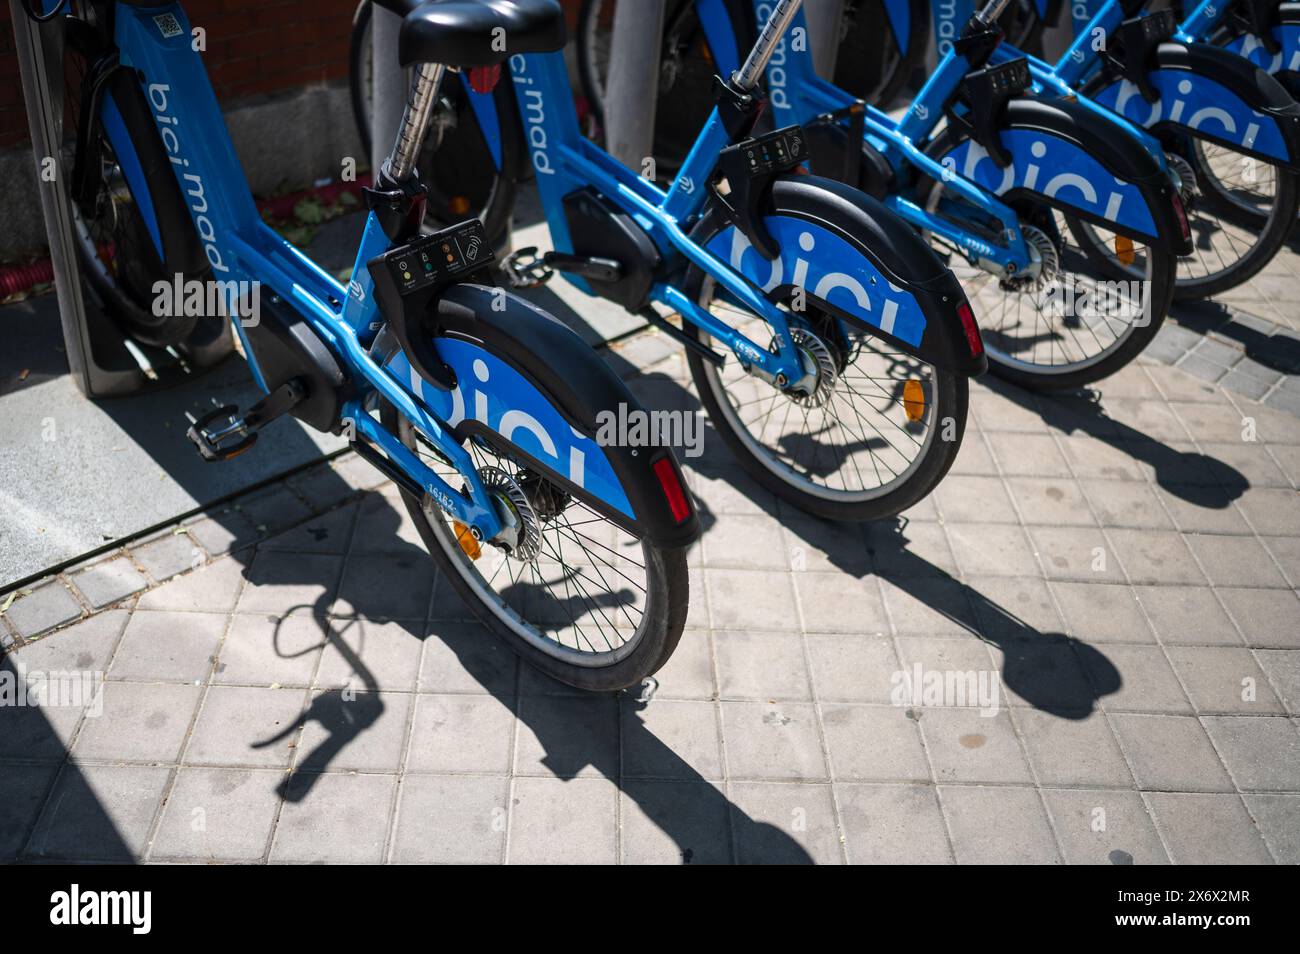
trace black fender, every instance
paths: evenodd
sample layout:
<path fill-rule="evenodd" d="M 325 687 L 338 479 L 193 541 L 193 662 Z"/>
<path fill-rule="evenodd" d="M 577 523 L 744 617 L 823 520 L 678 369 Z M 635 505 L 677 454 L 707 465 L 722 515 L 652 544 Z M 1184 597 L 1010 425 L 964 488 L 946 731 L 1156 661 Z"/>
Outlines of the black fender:
<path fill-rule="evenodd" d="M 1185 214 L 1168 173 L 1146 147 L 1116 122 L 1074 101 L 1024 96 L 1009 101 L 996 123 L 1000 143 L 1012 160 L 1006 168 L 999 167 L 983 148 L 948 127 L 925 147 L 927 154 L 1014 206 L 1016 198 L 1026 197 L 1147 243 L 1183 255 L 1193 251 Z M 1071 177 L 1080 177 L 1090 183 L 1085 190 Z M 1094 184 L 1104 183 L 1104 193 Z"/>
<path fill-rule="evenodd" d="M 571 427 L 594 440 L 599 429 L 598 417 L 603 410 L 618 415 L 619 409 L 640 410 L 642 406 L 615 371 L 573 330 L 533 304 L 498 289 L 472 284 L 448 287 L 424 319 L 424 332 L 435 338 L 456 338 L 481 346 L 514 369 L 545 396 Z M 607 444 L 601 447 L 632 506 L 633 519 L 576 484 L 554 467 L 517 447 L 511 447 L 554 482 L 631 533 L 666 548 L 692 544 L 700 534 L 699 518 L 672 450 L 661 446 L 636 448 Z M 676 519 L 655 467 L 667 459 L 690 511 L 684 519 Z M 468 417 L 455 428 L 459 438 L 480 434 L 500 444 L 510 443 L 480 422 Z M 473 381 L 468 370 L 457 379 Z"/>
<path fill-rule="evenodd" d="M 764 290 L 771 300 L 785 300 L 797 287 L 833 315 L 939 368 L 963 375 L 980 375 L 988 364 L 965 294 L 957 279 L 918 232 L 876 200 L 843 183 L 815 176 L 789 175 L 776 178 L 765 201 L 764 223 L 782 249 L 776 262 L 767 262 L 739 231 L 730 229 L 720 207 L 713 205 L 692 230 L 692 238 L 707 243 L 711 251 Z M 704 274 L 693 268 L 685 290 L 697 301 Z M 863 291 L 870 307 L 860 307 Z"/>
<path fill-rule="evenodd" d="M 1123 111 L 1126 116 L 1158 133 L 1169 131 L 1215 142 L 1245 155 L 1279 164 L 1292 171 L 1300 171 L 1300 108 L 1282 83 L 1246 58 L 1207 43 L 1160 42 L 1152 55 L 1150 70 L 1166 72 L 1169 78 L 1160 83 L 1160 111 L 1154 123 L 1147 120 L 1155 108 L 1138 97 L 1132 109 Z M 1247 127 L 1234 139 L 1217 120 L 1194 128 L 1185 120 L 1211 104 L 1229 112 L 1237 123 Z M 1099 93 L 1119 81 L 1113 77 L 1108 81 L 1100 78 L 1088 86 Z M 1244 134 L 1252 122 L 1261 128 L 1247 139 Z M 1175 85 L 1188 88 L 1182 95 L 1168 87 Z"/>

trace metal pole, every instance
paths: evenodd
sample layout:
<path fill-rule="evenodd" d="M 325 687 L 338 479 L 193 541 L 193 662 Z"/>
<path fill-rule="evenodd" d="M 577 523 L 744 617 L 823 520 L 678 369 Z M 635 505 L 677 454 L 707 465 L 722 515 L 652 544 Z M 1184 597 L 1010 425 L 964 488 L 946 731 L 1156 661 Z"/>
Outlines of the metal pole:
<path fill-rule="evenodd" d="M 834 76 L 840 39 L 840 33 L 843 16 L 844 0 L 805 0 L 805 13 L 809 34 L 809 41 L 817 74 L 828 81 Z"/>
<path fill-rule="evenodd" d="M 652 156 L 662 41 L 666 0 L 624 0 L 615 7 L 610 59 L 610 69 L 603 117 L 607 149 L 615 158 L 635 171 L 641 172 L 644 160 Z"/>
<path fill-rule="evenodd" d="M 376 175 L 392 149 L 402 122 L 408 91 L 407 72 L 399 66 L 398 37 L 402 17 L 376 4 L 372 4 L 371 23 L 372 70 L 371 135 L 371 168 Z"/>
<path fill-rule="evenodd" d="M 77 260 L 74 252 L 71 209 L 64 177 L 71 172 L 64 168 L 60 145 L 62 141 L 63 73 L 50 68 L 45 55 L 48 49 L 59 53 L 56 62 L 61 63 L 63 26 L 60 17 L 43 24 L 32 21 L 20 0 L 10 0 L 9 4 L 36 167 L 37 178 L 63 332 L 70 369 L 82 393 L 89 397 L 95 396 L 90 371 L 91 350 Z"/>

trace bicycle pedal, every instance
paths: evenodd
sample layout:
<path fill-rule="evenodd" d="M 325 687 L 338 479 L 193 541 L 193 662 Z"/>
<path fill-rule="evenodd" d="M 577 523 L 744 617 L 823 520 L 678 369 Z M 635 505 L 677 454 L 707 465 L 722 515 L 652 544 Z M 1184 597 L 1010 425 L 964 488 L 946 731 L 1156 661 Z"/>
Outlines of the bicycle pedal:
<path fill-rule="evenodd" d="M 222 405 L 193 420 L 186 434 L 204 460 L 211 462 L 226 461 L 250 449 L 256 441 L 260 429 L 301 403 L 307 395 L 307 389 L 300 379 L 293 378 L 280 385 L 242 414 L 235 405 Z"/>
<path fill-rule="evenodd" d="M 554 275 L 554 269 L 547 264 L 545 254 L 539 252 L 538 247 L 525 247 L 511 253 L 502 261 L 502 267 L 513 288 L 535 288 L 544 284 Z"/>
<path fill-rule="evenodd" d="M 192 419 L 186 434 L 204 460 L 210 462 L 226 461 L 250 449 L 257 439 L 256 432 L 250 431 L 244 418 L 235 405 L 222 405 L 196 419 Z"/>

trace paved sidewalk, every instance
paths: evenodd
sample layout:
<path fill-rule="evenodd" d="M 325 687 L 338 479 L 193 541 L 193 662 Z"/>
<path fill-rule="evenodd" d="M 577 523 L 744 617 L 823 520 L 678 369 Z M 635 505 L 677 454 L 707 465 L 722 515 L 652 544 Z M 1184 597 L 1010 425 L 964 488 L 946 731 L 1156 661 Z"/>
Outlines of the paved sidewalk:
<path fill-rule="evenodd" d="M 8 669 L 105 672 L 100 716 L 74 706 L 0 707 L 0 860 L 631 862 L 1300 862 L 1300 418 L 1147 360 L 1104 383 L 1097 399 L 1044 400 L 987 379 L 973 387 L 971 423 L 956 467 L 936 495 L 890 525 L 834 526 L 789 511 L 741 475 L 711 430 L 701 459 L 687 462 L 707 531 L 694 551 L 689 629 L 651 697 L 578 695 L 535 674 L 469 619 L 436 578 L 393 489 L 349 455 L 55 580 L 6 607 Z M 621 346 L 612 358 L 656 406 L 694 405 L 681 358 L 655 333 Z M 926 697 L 891 700 L 894 676 L 924 673 L 994 678 L 1000 693 L 991 713 Z"/>
<path fill-rule="evenodd" d="M 1144 356 L 1173 365 L 1202 380 L 1220 384 L 1238 394 L 1274 408 L 1300 414 L 1300 314 L 1293 296 L 1300 285 L 1300 246 L 1293 242 L 1286 244 L 1253 279 L 1210 300 L 1176 305 L 1152 344 L 1145 350 Z"/>

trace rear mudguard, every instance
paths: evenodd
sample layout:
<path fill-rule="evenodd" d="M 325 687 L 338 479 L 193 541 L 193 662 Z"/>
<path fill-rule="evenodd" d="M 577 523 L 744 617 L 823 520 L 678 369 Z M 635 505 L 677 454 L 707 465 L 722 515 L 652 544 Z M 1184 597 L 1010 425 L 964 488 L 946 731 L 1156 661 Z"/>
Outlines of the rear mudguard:
<path fill-rule="evenodd" d="M 910 226 L 873 199 L 844 184 L 820 177 L 796 175 L 775 179 L 763 222 L 782 251 L 776 260 L 766 261 L 737 227 L 721 222 L 720 210 L 713 208 L 696 227 L 692 235 L 717 256 L 778 301 L 797 287 L 837 317 L 891 343 L 934 366 L 963 375 L 981 374 L 988 365 L 972 319 L 965 325 L 958 309 L 967 302 L 962 286 L 924 240 Z M 687 289 L 696 297 L 698 289 Z"/>
<path fill-rule="evenodd" d="M 1249 156 L 1300 171 L 1300 108 L 1280 82 L 1247 59 L 1210 44 L 1167 41 L 1158 45 L 1147 77 L 1159 97 L 1154 103 L 1147 101 L 1133 82 L 1108 76 L 1086 90 L 1094 100 L 1153 132 L 1176 132 L 1215 142 Z"/>
<path fill-rule="evenodd" d="M 1279 48 L 1276 52 L 1270 53 L 1260 38 L 1248 33 L 1241 33 L 1231 37 L 1225 30 L 1211 39 L 1224 49 L 1244 57 L 1279 80 L 1293 97 L 1300 96 L 1300 3 L 1284 3 L 1279 5 L 1277 17 L 1270 31 Z"/>
<path fill-rule="evenodd" d="M 1013 206 L 1018 197 L 1030 197 L 1083 219 L 1179 254 L 1189 254 L 1192 248 L 1184 214 L 1169 177 L 1143 145 L 1102 116 L 1072 101 L 1027 96 L 1009 100 L 998 124 L 999 140 L 1012 161 L 1002 169 L 982 146 L 969 139 L 958 139 L 948 128 L 929 144 L 925 152 L 962 176 L 998 195 L 1005 202 Z"/>
<path fill-rule="evenodd" d="M 545 476 L 631 533 L 666 548 L 692 544 L 700 532 L 698 517 L 688 495 L 689 515 L 678 521 L 654 467 L 668 459 L 679 487 L 686 488 L 672 450 L 662 447 L 633 447 L 596 439 L 604 424 L 642 407 L 621 379 L 574 331 L 528 302 L 483 286 L 466 284 L 449 287 L 423 323 L 443 361 L 454 370 L 458 387 L 447 392 L 424 381 L 399 350 L 386 361 L 385 367 L 461 439 L 477 435 L 500 447 L 507 447 Z"/>
<path fill-rule="evenodd" d="M 486 93 L 475 92 L 470 85 L 468 71 L 462 71 L 461 78 L 463 89 L 477 120 L 484 139 L 498 171 L 514 181 L 520 181 L 531 167 L 525 160 L 526 150 L 515 92 L 508 71 L 503 70 L 493 91 Z"/>

